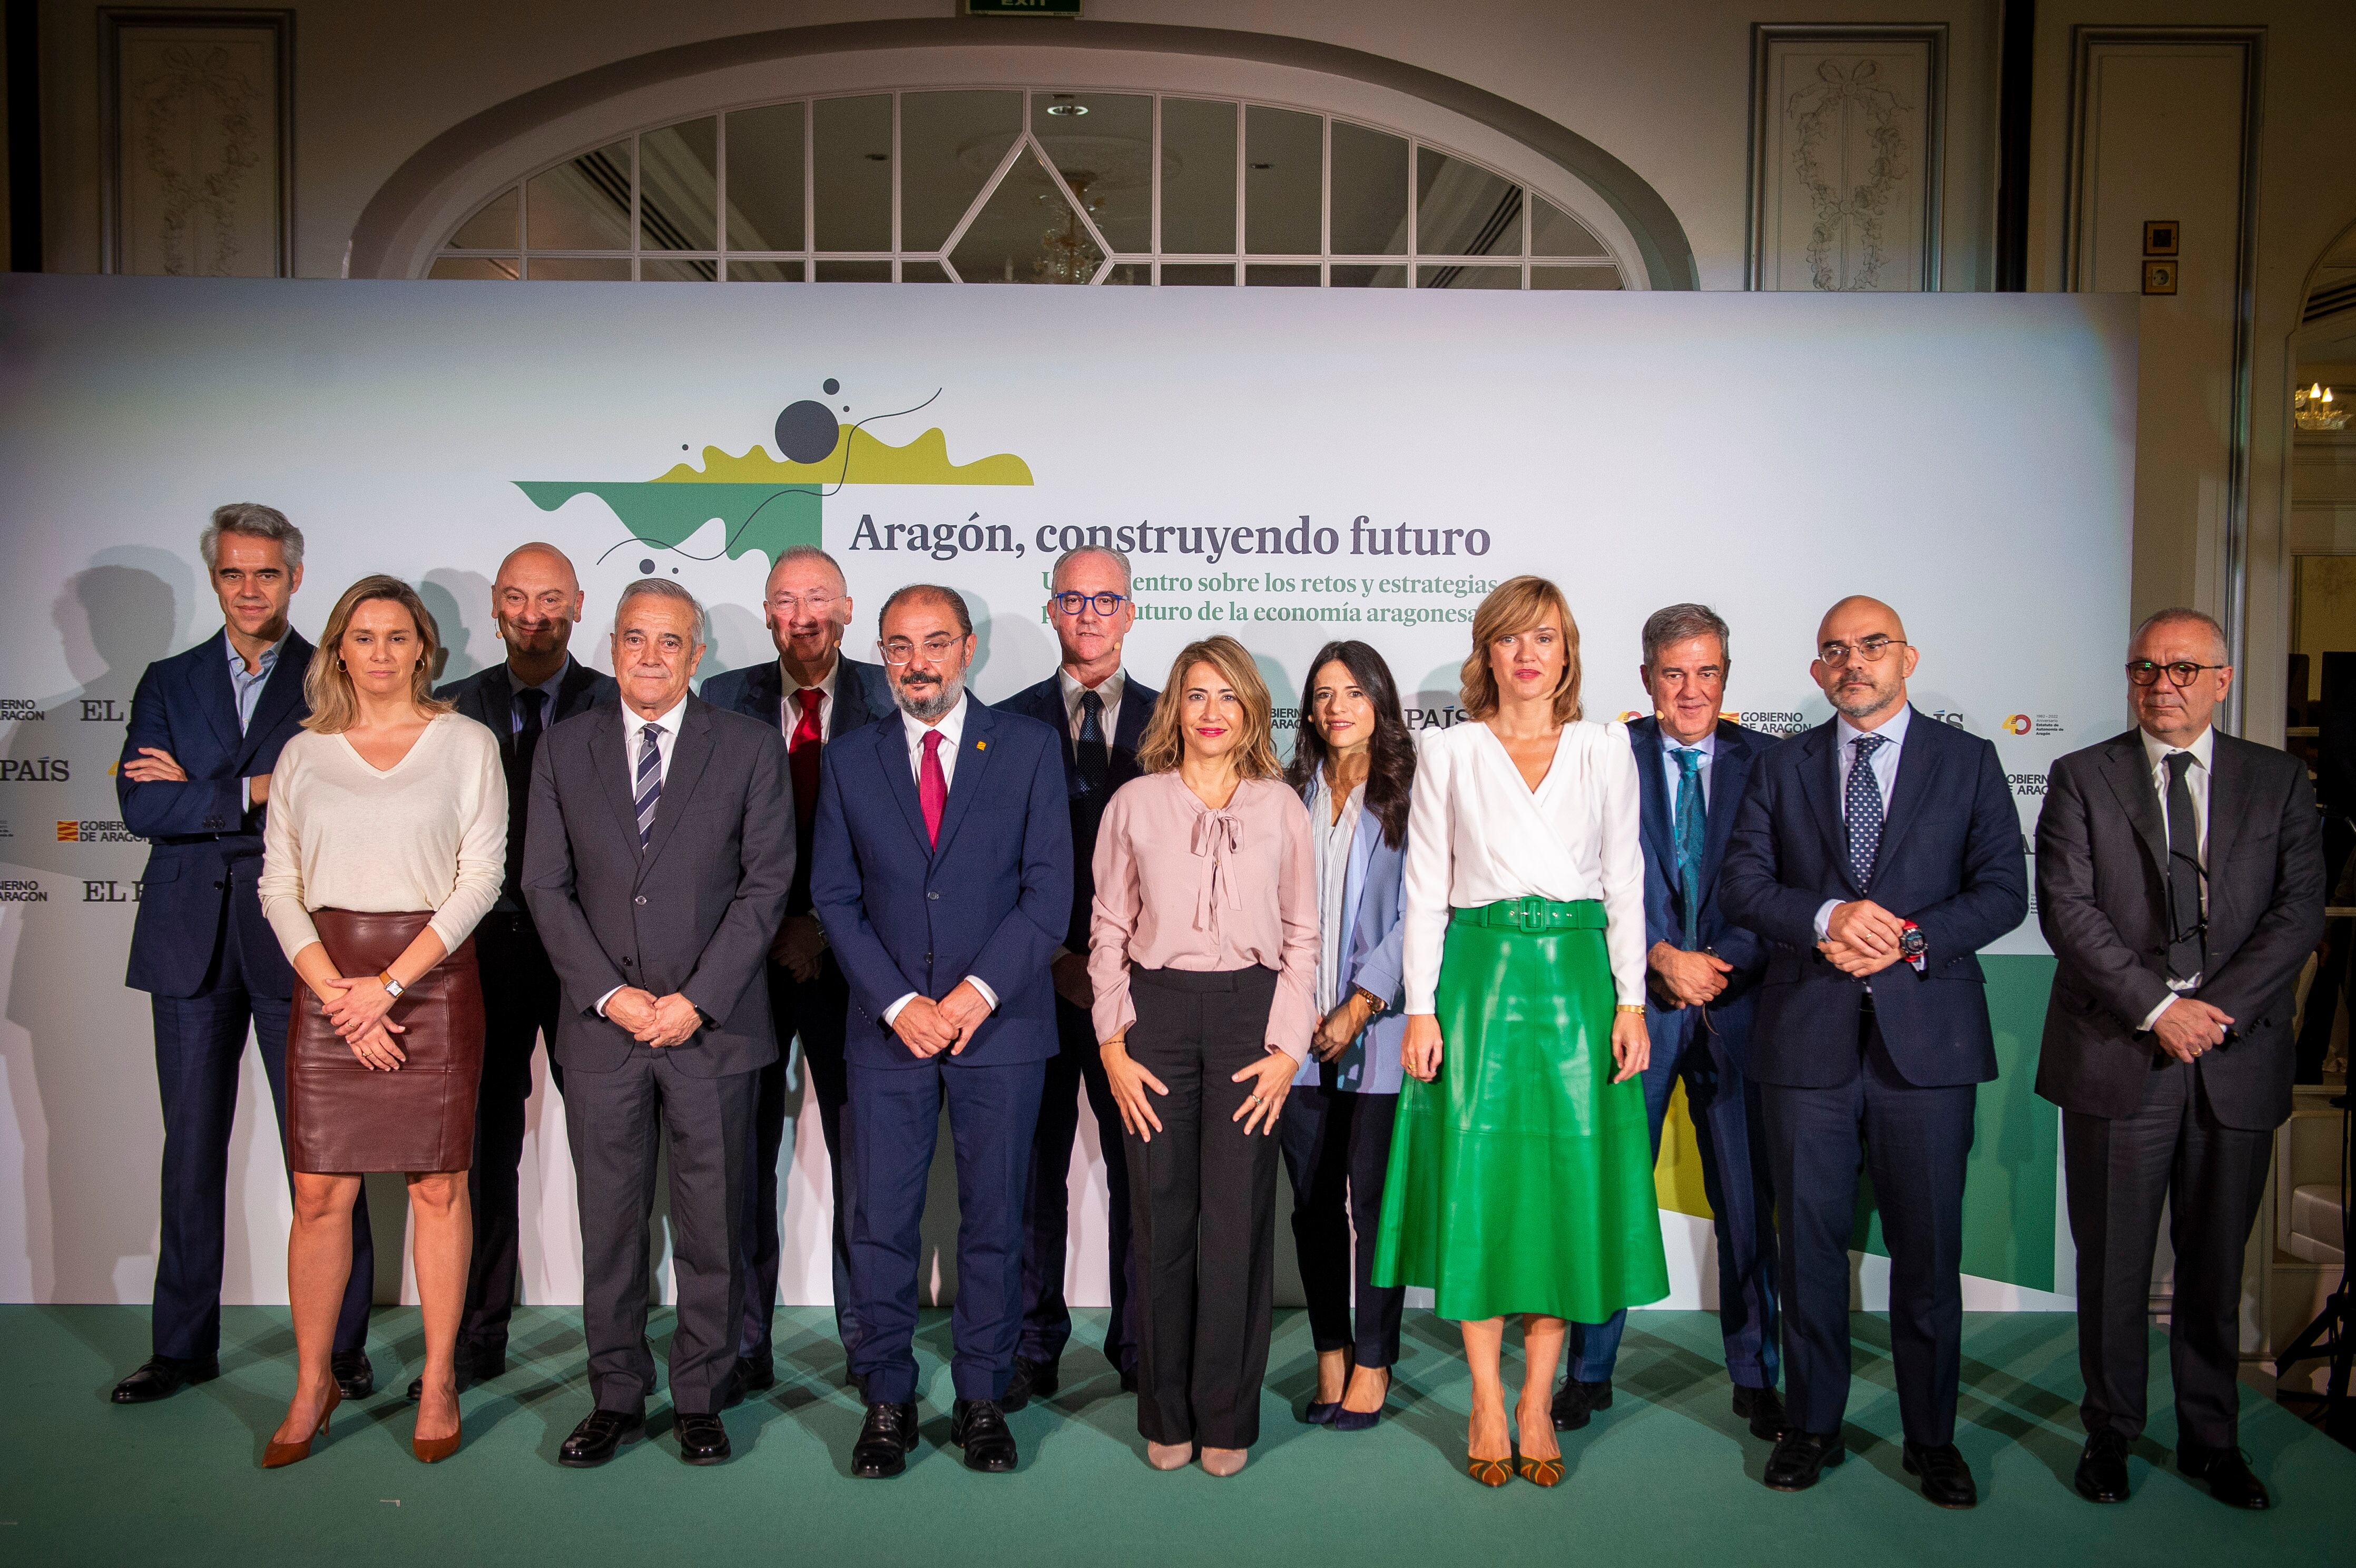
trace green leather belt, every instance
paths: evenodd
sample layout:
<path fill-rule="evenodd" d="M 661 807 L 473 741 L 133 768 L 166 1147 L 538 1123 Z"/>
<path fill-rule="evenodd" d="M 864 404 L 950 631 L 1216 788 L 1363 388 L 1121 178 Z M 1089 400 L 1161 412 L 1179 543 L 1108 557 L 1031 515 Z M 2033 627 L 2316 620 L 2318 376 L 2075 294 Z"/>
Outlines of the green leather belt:
<path fill-rule="evenodd" d="M 1533 896 L 1516 899 L 1501 900 L 1477 908 L 1456 908 L 1450 912 L 1452 922 L 1534 932 L 1606 929 L 1605 906 L 1599 900 L 1557 901 Z"/>

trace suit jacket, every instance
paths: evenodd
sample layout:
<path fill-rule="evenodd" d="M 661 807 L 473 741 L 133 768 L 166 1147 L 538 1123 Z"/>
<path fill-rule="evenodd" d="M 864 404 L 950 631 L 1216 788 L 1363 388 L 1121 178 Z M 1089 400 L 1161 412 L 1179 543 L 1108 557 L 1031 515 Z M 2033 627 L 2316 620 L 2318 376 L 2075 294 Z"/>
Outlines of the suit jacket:
<path fill-rule="evenodd" d="M 1060 748 L 1070 814 L 1075 858 L 1072 916 L 1061 941 L 1068 950 L 1085 956 L 1089 950 L 1089 930 L 1094 893 L 1092 857 L 1103 812 L 1113 792 L 1140 775 L 1135 753 L 1160 694 L 1126 673 L 1109 754 L 1109 768 L 1104 789 L 1092 793 L 1084 791 L 1076 767 L 1076 743 L 1070 738 L 1068 714 L 1064 703 L 1059 672 L 996 705 L 1002 711 L 1023 714 L 1046 725 L 1065 740 Z"/>
<path fill-rule="evenodd" d="M 1697 930 L 1701 945 L 1732 966 L 1725 989 L 1708 1005 L 1711 1026 L 1738 1066 L 1746 1063 L 1756 989 L 1767 965 L 1767 945 L 1756 933 L 1729 918 L 1719 886 L 1727 849 L 1758 759 L 1777 743 L 1774 737 L 1722 720 L 1713 731 L 1714 757 L 1708 770 Z M 1647 951 L 1659 941 L 1681 948 L 1684 942 L 1684 897 L 1676 862 L 1674 791 L 1665 776 L 1658 718 L 1651 715 L 1629 723 L 1628 735 L 1638 766 L 1641 803 L 1640 827 L 1644 865 L 1645 943 Z M 1674 1015 L 1676 1009 L 1662 1007 L 1648 986 L 1648 1020 Z"/>
<path fill-rule="evenodd" d="M 1382 999 L 1386 1007 L 1331 1064 L 1307 1058 L 1294 1079 L 1295 1086 L 1321 1085 L 1328 1090 L 1371 1094 L 1398 1094 L 1403 1075 L 1401 1050 L 1406 1025 L 1403 966 L 1405 842 L 1396 848 L 1386 843 L 1379 822 L 1363 812 L 1351 846 L 1344 876 L 1340 932 L 1321 931 L 1321 939 L 1338 942 L 1342 958 L 1336 975 L 1336 996 L 1345 998 L 1356 988 Z M 1315 785 L 1305 803 L 1315 826 L 1323 828 Z"/>
<path fill-rule="evenodd" d="M 513 722 L 515 686 L 505 660 L 434 690 L 437 698 L 454 703 L 457 712 L 486 725 L 498 741 L 505 773 L 513 781 L 516 762 Z M 569 658 L 558 683 L 554 711 L 541 715 L 544 729 L 599 705 L 616 705 L 619 692 L 614 679 Z M 509 870 L 496 910 L 522 911 L 526 908 L 520 888 L 520 863 L 528 834 L 530 792 L 528 780 L 509 789 Z"/>
<path fill-rule="evenodd" d="M 846 1059 L 867 1069 L 914 1069 L 924 1065 L 881 1020 L 889 1005 L 910 993 L 940 1000 L 970 973 L 995 992 L 999 1005 L 949 1065 L 979 1067 L 1044 1059 L 1059 1050 L 1049 962 L 1069 920 L 1073 871 L 1070 822 L 1057 733 L 1029 718 L 985 706 L 969 696 L 958 753 L 937 846 L 928 843 L 902 720 L 896 712 L 824 750 L 811 884 L 814 907 L 849 985 L 854 1013 L 847 1031 Z"/>
<path fill-rule="evenodd" d="M 826 724 L 824 741 L 830 744 L 895 711 L 884 667 L 853 660 L 839 653 L 834 701 Z M 784 733 L 783 671 L 775 658 L 756 664 L 716 674 L 702 683 L 701 696 L 712 706 L 756 718 L 772 729 Z M 809 882 L 814 855 L 809 835 L 799 832 L 798 803 L 793 800 L 789 777 L 788 805 L 796 807 L 797 840 L 797 872 L 787 907 L 787 914 L 806 914 L 811 907 Z"/>
<path fill-rule="evenodd" d="M 1921 927 L 1929 945 L 1922 972 L 1901 960 L 1871 978 L 1874 1009 L 1883 1042 L 1900 1073 L 1919 1088 L 1991 1081 L 1997 1072 L 1977 950 L 2019 925 L 2028 911 L 2024 843 L 2010 790 L 1992 744 L 1916 712 L 1911 716 L 1874 867 L 1861 886 L 1849 868 L 1837 768 L 1836 720 L 1776 746 L 1757 759 L 1720 875 L 1719 897 L 1730 918 L 1764 937 L 1770 946 L 1751 1040 L 1749 1075 L 1765 1084 L 1830 1088 L 1847 1082 L 1858 1069 L 1859 1016 L 1867 984 L 1843 973 L 1815 950 L 1816 911 L 1827 898 L 1868 898 Z"/>
<path fill-rule="evenodd" d="M 308 714 L 302 688 L 315 648 L 290 628 L 247 728 L 240 730 L 225 629 L 193 648 L 149 665 L 136 686 L 121 761 L 128 763 L 148 746 L 168 751 L 187 776 L 185 781 L 136 782 L 116 769 L 117 800 L 128 830 L 152 841 L 132 939 L 126 985 L 162 996 L 185 997 L 200 993 L 227 919 L 239 920 L 247 983 L 270 997 L 291 997 L 295 976 L 261 913 L 252 877 L 246 878 L 231 908 L 226 870 L 231 861 L 262 856 L 263 811 L 244 811 L 242 779 L 273 771 L 279 753 Z"/>
<path fill-rule="evenodd" d="M 2167 995 L 2166 820 L 2138 731 L 2132 730 L 2056 761 L 2037 826 L 2039 924 L 2059 961 L 2043 1030 L 2036 1091 L 2067 1110 L 2109 1118 L 2132 1115 L 2142 1102 L 2158 1047 L 2139 1025 Z M 2209 802 L 2207 947 L 2201 983 L 2192 994 L 2234 1018 L 2226 1043 L 2197 1059 L 2196 1072 L 2221 1122 L 2244 1130 L 2272 1130 L 2291 1113 L 2295 1043 L 2290 1028 L 2297 975 L 2324 932 L 2325 870 L 2315 797 L 2302 763 L 2282 752 L 2220 733 L 2215 736 Z"/>
<path fill-rule="evenodd" d="M 594 708 L 549 729 L 535 755 L 523 883 L 537 930 L 561 983 L 563 1004 L 552 1052 L 566 1070 L 609 1072 L 624 1065 L 635 1043 L 629 1032 L 596 1014 L 596 1003 L 616 986 L 635 985 L 659 997 L 680 992 L 704 1015 L 705 1026 L 673 1052 L 680 1069 L 699 1076 L 722 1077 L 764 1067 L 777 1058 L 765 963 L 795 871 L 785 740 L 775 727 L 688 699 L 647 848 L 639 847 L 626 734 L 636 718 L 618 704 Z"/>

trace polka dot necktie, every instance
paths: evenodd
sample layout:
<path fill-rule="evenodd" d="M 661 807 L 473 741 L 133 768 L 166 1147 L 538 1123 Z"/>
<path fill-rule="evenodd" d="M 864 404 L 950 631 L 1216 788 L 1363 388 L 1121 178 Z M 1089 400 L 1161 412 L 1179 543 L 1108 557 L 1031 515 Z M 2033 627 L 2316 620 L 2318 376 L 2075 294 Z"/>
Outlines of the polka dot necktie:
<path fill-rule="evenodd" d="M 1858 736 L 1852 744 L 1855 756 L 1846 781 L 1846 815 L 1850 867 L 1859 889 L 1869 886 L 1884 822 L 1881 790 L 1870 760 L 1872 754 L 1886 743 L 1885 737 L 1869 734 Z"/>

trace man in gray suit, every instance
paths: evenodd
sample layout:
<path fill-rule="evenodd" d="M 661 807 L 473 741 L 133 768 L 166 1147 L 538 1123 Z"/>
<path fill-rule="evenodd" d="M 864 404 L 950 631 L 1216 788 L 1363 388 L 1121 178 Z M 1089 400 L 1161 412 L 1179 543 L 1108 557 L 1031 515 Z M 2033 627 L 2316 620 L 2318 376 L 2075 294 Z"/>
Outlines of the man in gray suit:
<path fill-rule="evenodd" d="M 2062 1108 L 2070 1219 L 2078 1258 L 2078 1318 L 2087 1443 L 2073 1484 L 2092 1502 L 2126 1501 L 2128 1450 L 2146 1424 L 2148 1287 L 2163 1204 L 2169 1206 L 2176 1272 L 2170 1332 L 2179 1469 L 2231 1506 L 2264 1509 L 2271 1499 L 2238 1449 L 2241 1263 L 2268 1176 L 2273 1133 L 2290 1115 L 2295 1042 L 2290 1031 L 2297 976 L 2323 933 L 2324 871 L 2316 800 L 2303 764 L 2283 752 L 2217 733 L 2211 721 L 2233 676 L 2222 628 L 2205 613 L 2163 609 L 2138 627 L 2128 653 L 2128 700 L 2138 727 L 2056 762 L 2038 824 L 2039 923 L 2057 959 L 2035 1089 Z"/>
<path fill-rule="evenodd" d="M 616 611 L 612 651 L 622 704 L 577 716 L 550 730 L 535 758 L 523 884 L 536 925 L 562 985 L 563 1007 L 553 1053 L 566 1071 L 566 1112 L 583 1230 L 585 1331 L 594 1408 L 561 1447 L 561 1464 L 594 1466 L 641 1434 L 656 1368 L 646 1338 L 648 1226 L 659 1143 L 668 1137 L 677 1317 L 669 1366 L 675 1430 L 683 1461 L 716 1465 L 731 1452 L 721 1412 L 734 1371 L 742 1283 L 741 1218 L 756 1075 L 777 1056 L 764 963 L 794 878 L 795 854 L 785 740 L 777 729 L 692 699 L 688 684 L 703 653 L 701 607 L 679 584 L 649 577 L 625 589 Z"/>

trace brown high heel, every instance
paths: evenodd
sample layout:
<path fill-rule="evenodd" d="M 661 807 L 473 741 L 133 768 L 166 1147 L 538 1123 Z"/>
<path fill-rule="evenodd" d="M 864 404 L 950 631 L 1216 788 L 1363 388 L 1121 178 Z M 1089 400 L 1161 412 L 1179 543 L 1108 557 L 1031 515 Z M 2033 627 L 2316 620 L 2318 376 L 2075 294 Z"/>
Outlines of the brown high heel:
<path fill-rule="evenodd" d="M 433 1464 L 451 1456 L 458 1450 L 462 1440 L 462 1425 L 445 1437 L 432 1439 L 424 1439 L 412 1434 L 412 1452 L 421 1463 Z"/>
<path fill-rule="evenodd" d="M 311 1434 L 299 1442 L 283 1443 L 273 1441 L 267 1443 L 261 1463 L 263 1469 L 284 1467 L 297 1463 L 310 1456 L 315 1441 L 327 1434 L 331 1416 L 342 1399 L 340 1388 L 331 1381 L 328 1388 L 328 1396 Z"/>
<path fill-rule="evenodd" d="M 1502 1487 L 1513 1478 L 1515 1470 L 1512 1458 L 1485 1458 L 1468 1455 L 1468 1474 L 1485 1487 Z"/>
<path fill-rule="evenodd" d="M 1536 1458 L 1525 1455 L 1517 1460 L 1518 1472 L 1522 1477 L 1543 1487 L 1551 1487 L 1560 1483 L 1563 1477 L 1563 1468 L 1559 1458 Z"/>

